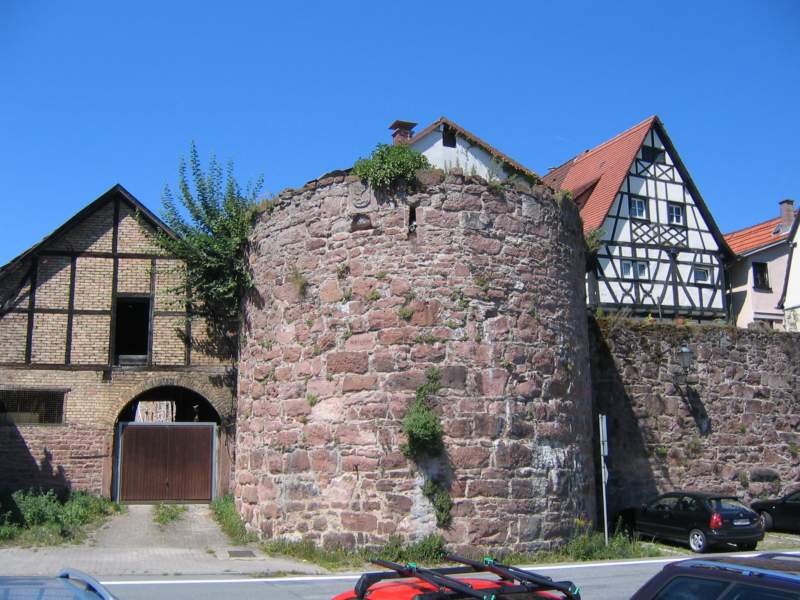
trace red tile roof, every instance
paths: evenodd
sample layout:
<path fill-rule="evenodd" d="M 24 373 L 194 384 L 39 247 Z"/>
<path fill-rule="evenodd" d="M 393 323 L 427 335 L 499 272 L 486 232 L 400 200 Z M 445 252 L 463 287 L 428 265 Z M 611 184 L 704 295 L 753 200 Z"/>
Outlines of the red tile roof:
<path fill-rule="evenodd" d="M 407 142 L 413 144 L 433 131 L 442 124 L 447 125 L 453 129 L 463 137 L 465 137 L 484 149 L 490 155 L 508 164 L 515 170 L 531 179 L 535 184 L 542 180 L 536 173 L 532 171 L 502 152 L 498 150 L 483 140 L 446 117 L 442 116 L 419 132 L 414 135 L 412 139 Z"/>
<path fill-rule="evenodd" d="M 745 254 L 762 247 L 767 246 L 785 239 L 789 238 L 789 230 L 781 230 L 782 233 L 775 234 L 776 230 L 782 221 L 781 216 L 773 219 L 732 232 L 724 235 L 726 241 L 735 254 Z"/>
<path fill-rule="evenodd" d="M 549 172 L 542 178 L 545 183 L 554 187 L 572 192 L 580 210 L 585 232 L 595 230 L 601 226 L 647 133 L 658 118 L 653 115 L 640 123 L 592 149 L 577 156 Z"/>

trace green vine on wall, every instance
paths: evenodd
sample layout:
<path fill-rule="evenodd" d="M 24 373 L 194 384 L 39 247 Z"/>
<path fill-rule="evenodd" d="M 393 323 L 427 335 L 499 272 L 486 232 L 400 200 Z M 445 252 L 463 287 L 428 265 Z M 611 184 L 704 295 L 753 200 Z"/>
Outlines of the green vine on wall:
<path fill-rule="evenodd" d="M 408 441 L 402 446 L 403 455 L 419 464 L 426 458 L 441 456 L 444 452 L 444 431 L 439 418 L 430 406 L 430 398 L 438 392 L 441 387 L 439 370 L 431 366 L 425 371 L 426 382 L 417 388 L 415 400 L 403 420 L 402 427 Z M 433 505 L 438 527 L 447 528 L 451 522 L 450 512 L 453 504 L 445 481 L 440 477 L 430 475 L 426 473 L 422 493 Z"/>

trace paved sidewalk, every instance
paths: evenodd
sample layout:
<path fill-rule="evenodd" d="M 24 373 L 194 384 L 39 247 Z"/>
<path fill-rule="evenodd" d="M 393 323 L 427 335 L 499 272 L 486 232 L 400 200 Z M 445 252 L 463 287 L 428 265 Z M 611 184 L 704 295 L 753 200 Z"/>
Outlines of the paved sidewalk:
<path fill-rule="evenodd" d="M 208 505 L 189 505 L 181 519 L 162 528 L 153 522 L 151 505 L 129 505 L 125 513 L 113 517 L 81 544 L 39 548 L 0 548 L 0 575 L 52 575 L 66 567 L 80 569 L 97 576 L 148 575 L 200 575 L 298 573 L 323 573 L 323 569 L 307 563 L 263 555 L 255 545 L 236 547 L 232 545 L 213 520 Z M 231 558 L 229 551 L 248 550 L 253 553 L 253 557 Z"/>

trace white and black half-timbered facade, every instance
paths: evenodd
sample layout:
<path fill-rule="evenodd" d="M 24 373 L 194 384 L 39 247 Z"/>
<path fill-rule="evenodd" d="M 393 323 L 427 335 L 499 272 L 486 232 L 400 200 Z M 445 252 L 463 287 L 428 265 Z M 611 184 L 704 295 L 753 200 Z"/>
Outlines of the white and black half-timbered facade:
<path fill-rule="evenodd" d="M 658 118 L 654 116 L 608 141 L 574 158 L 545 175 L 545 182 L 573 194 L 584 221 L 584 232 L 595 241 L 597 249 L 587 268 L 587 300 L 590 306 L 606 310 L 628 309 L 634 314 L 659 318 L 681 316 L 702 319 L 727 317 L 724 264 L 730 252 L 699 193 Z"/>

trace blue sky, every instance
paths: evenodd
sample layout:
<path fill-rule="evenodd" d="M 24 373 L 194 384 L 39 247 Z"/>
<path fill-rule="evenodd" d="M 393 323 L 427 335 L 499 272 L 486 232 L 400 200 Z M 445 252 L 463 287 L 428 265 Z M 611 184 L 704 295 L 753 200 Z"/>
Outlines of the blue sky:
<path fill-rule="evenodd" d="M 0 12 L 0 265 L 27 248 L 118 181 L 153 210 L 159 210 L 162 186 L 175 182 L 178 161 L 194 138 L 202 155 L 234 160 L 240 181 L 264 174 L 268 191 L 299 185 L 331 169 L 345 167 L 389 137 L 388 124 L 397 117 L 425 124 L 444 114 L 540 174 L 654 113 L 659 114 L 723 232 L 777 216 L 779 199 L 799 198 L 800 2 L 772 0 L 745 2 L 295 2 L 41 2 L 34 0 L 2 0 Z"/>

